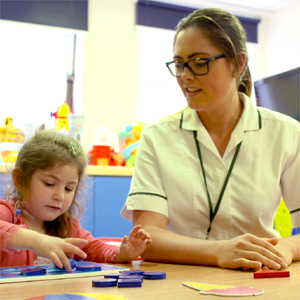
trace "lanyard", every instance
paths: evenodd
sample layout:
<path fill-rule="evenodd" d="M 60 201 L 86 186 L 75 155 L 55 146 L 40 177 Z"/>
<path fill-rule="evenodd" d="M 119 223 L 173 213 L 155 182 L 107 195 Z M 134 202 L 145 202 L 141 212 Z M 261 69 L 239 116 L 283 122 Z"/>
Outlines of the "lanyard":
<path fill-rule="evenodd" d="M 196 145 L 200 162 L 202 170 L 204 180 L 207 193 L 208 200 L 210 212 L 210 221 L 209 226 L 207 231 L 206 240 L 208 240 L 210 234 L 212 223 L 217 213 L 223 197 L 225 190 L 231 174 L 233 168 L 239 152 L 242 142 L 238 144 L 233 158 L 228 172 L 221 191 L 215 208 L 213 211 L 212 204 L 212 203 L 210 195 L 208 188 L 205 172 L 201 151 L 199 143 L 197 139 L 197 132 L 193 130 Z"/>

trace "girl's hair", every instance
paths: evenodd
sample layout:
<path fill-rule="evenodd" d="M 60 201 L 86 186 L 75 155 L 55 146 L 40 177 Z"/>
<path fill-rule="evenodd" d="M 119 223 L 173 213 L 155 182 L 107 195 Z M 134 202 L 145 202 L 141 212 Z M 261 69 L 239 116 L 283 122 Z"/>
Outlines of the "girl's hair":
<path fill-rule="evenodd" d="M 38 169 L 43 170 L 48 170 L 52 168 L 71 164 L 76 166 L 78 170 L 78 183 L 72 203 L 68 211 L 53 221 L 45 221 L 44 223 L 47 234 L 60 237 L 66 237 L 70 234 L 71 228 L 71 218 L 75 215 L 79 217 L 82 213 L 83 208 L 78 199 L 82 191 L 84 179 L 85 170 L 87 163 L 86 156 L 80 144 L 75 138 L 50 130 L 39 130 L 22 147 L 18 155 L 15 167 L 21 169 L 23 174 L 21 180 L 23 188 L 20 194 L 13 186 L 13 193 L 15 201 L 22 202 L 26 196 L 29 196 L 30 186 L 33 173 Z"/>
<path fill-rule="evenodd" d="M 174 44 L 179 33 L 184 30 L 191 27 L 199 28 L 203 34 L 207 37 L 216 48 L 220 49 L 223 54 L 225 54 L 227 60 L 235 65 L 237 71 L 238 73 L 239 59 L 239 53 L 243 52 L 246 57 L 246 65 L 242 73 L 237 75 L 237 81 L 238 91 L 245 93 L 249 97 L 251 96 L 252 82 L 251 76 L 248 64 L 248 53 L 246 45 L 246 40 L 247 40 L 245 31 L 240 22 L 234 15 L 218 8 L 208 8 L 206 9 L 196 10 L 178 23 L 176 33 L 174 39 Z"/>

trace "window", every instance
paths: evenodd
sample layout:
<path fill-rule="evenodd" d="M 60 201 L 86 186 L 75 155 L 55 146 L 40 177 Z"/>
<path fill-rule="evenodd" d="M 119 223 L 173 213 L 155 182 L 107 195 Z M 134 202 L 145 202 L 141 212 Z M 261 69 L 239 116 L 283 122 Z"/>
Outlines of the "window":
<path fill-rule="evenodd" d="M 1 102 L 0 117 L 0 127 L 4 126 L 4 117 L 13 117 L 14 126 L 20 128 L 25 129 L 29 127 L 34 127 L 44 124 L 49 128 L 54 127 L 55 121 L 54 117 L 49 116 L 66 100 L 66 74 L 69 69 L 70 59 L 67 59 L 71 56 L 69 47 L 70 39 L 70 35 L 74 35 L 71 31 L 28 24 L 2 21 L 0 24 L 0 37 L 1 41 L 0 54 L 0 80 L 1 84 L 0 95 Z"/>
<path fill-rule="evenodd" d="M 172 60 L 173 54 L 173 38 L 176 31 L 143 26 L 138 26 L 139 34 L 139 58 L 138 81 L 138 120 L 142 122 L 148 123 L 166 115 L 174 113 L 186 107 L 186 100 L 175 78 L 171 76 L 165 64 L 168 61 Z M 249 54 L 249 64 L 253 82 L 255 78 L 255 54 L 256 44 L 248 42 L 247 46 Z M 255 103 L 254 89 L 253 88 L 251 100 Z"/>
<path fill-rule="evenodd" d="M 138 120 L 142 122 L 148 123 L 156 119 L 178 111 L 182 109 L 186 106 L 186 101 L 175 78 L 171 76 L 165 64 L 168 61 L 172 60 L 173 55 L 172 48 L 174 35 L 174 31 L 150 27 L 138 26 L 139 34 L 139 58 L 138 81 L 138 113 Z"/>

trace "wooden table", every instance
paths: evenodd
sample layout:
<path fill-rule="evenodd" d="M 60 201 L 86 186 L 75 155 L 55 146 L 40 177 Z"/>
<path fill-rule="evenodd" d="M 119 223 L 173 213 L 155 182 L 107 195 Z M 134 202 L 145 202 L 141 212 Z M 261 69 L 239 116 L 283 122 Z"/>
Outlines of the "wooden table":
<path fill-rule="evenodd" d="M 296 300 L 300 299 L 300 262 L 293 263 L 288 269 L 290 272 L 290 278 L 284 278 L 254 279 L 252 272 L 246 272 L 238 270 L 230 270 L 218 268 L 184 265 L 152 263 L 150 262 L 136 261 L 131 265 L 119 265 L 124 267 L 128 267 L 132 269 L 140 269 L 148 272 L 161 271 L 167 273 L 167 278 L 163 280 L 144 280 L 142 288 L 120 288 L 116 287 L 102 288 L 92 288 L 92 280 L 98 277 L 90 277 L 74 279 L 53 280 L 16 283 L 0 284 L 0 300 L 20 300 L 25 298 L 43 295 L 63 293 L 94 293 L 111 294 L 126 297 L 130 300 L 159 300 L 163 299 L 174 300 L 191 300 L 195 299 L 199 300 L 216 299 L 241 299 L 236 297 L 222 297 L 210 295 L 200 295 L 198 291 L 181 285 L 183 281 L 236 286 L 250 286 L 254 288 L 263 289 L 265 293 L 254 298 L 273 300 L 281 299 L 288 300 Z M 253 299 L 253 295 L 251 297 L 241 298 L 244 299 Z"/>

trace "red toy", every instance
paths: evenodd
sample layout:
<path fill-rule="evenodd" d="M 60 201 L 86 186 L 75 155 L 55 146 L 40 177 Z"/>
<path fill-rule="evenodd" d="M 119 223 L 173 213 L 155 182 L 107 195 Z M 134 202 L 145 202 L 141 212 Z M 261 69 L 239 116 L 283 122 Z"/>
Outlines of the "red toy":
<path fill-rule="evenodd" d="M 264 268 L 252 273 L 254 274 L 254 278 L 269 278 L 286 277 L 290 277 L 290 272 L 285 270 L 273 270 L 265 268 Z"/>

